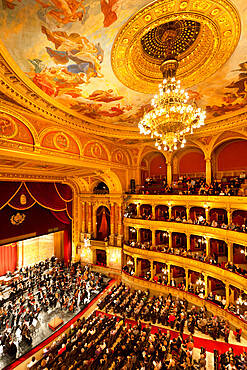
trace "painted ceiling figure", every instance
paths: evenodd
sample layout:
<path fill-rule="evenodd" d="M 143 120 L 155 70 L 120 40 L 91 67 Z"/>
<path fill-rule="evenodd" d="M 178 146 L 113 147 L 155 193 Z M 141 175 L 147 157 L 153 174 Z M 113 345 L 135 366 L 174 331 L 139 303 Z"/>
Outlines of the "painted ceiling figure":
<path fill-rule="evenodd" d="M 119 13 L 121 8 L 121 4 L 122 0 L 100 0 L 101 8 L 101 10 L 104 15 L 104 19 L 103 23 L 104 27 L 108 27 L 114 23 L 118 18 Z"/>
<path fill-rule="evenodd" d="M 35 0 L 40 4 L 41 4 L 43 8 L 47 10 L 46 15 L 47 16 L 51 15 L 50 16 L 60 23 L 67 24 L 70 22 L 74 22 L 78 20 L 81 21 L 85 12 L 85 7 L 83 6 L 83 2 L 84 0 L 79 1 L 73 0 L 68 1 L 64 0 L 51 0 L 50 2 L 46 3 L 40 0 Z M 78 9 L 82 9 L 82 11 L 80 10 Z"/>
<path fill-rule="evenodd" d="M 96 45 L 92 44 L 87 38 L 76 33 L 71 33 L 69 36 L 66 32 L 58 31 L 52 32 L 48 29 L 42 25 L 42 31 L 46 36 L 48 40 L 54 43 L 56 51 L 48 47 L 46 49 L 48 53 L 56 64 L 67 64 L 71 60 L 75 62 L 76 64 L 69 65 L 66 67 L 69 72 L 74 73 L 79 73 L 83 72 L 89 77 L 104 77 L 100 72 L 103 59 L 104 52 L 99 43 Z M 91 74 L 91 69 L 93 71 Z M 88 73 L 90 70 L 90 74 Z"/>

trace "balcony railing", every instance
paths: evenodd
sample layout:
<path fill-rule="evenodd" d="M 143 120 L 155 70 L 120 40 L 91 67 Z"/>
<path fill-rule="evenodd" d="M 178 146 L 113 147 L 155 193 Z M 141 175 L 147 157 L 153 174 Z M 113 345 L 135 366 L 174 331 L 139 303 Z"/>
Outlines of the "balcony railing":
<path fill-rule="evenodd" d="M 218 266 L 186 257 L 178 256 L 176 255 L 143 249 L 136 248 L 125 245 L 123 249 L 125 253 L 133 257 L 134 256 L 152 261 L 163 263 L 168 263 L 178 267 L 187 268 L 192 271 L 206 274 L 210 277 L 214 278 L 221 281 L 225 284 L 229 284 L 242 290 L 246 290 L 247 280 L 245 277 Z"/>
<path fill-rule="evenodd" d="M 135 277 L 128 274 L 122 271 L 122 282 L 126 283 L 128 286 L 132 286 L 136 289 L 143 288 L 161 293 L 169 294 L 169 293 L 173 296 L 177 296 L 182 299 L 187 299 L 190 303 L 195 305 L 201 307 L 205 305 L 208 311 L 213 313 L 224 318 L 224 319 L 230 323 L 231 329 L 241 327 L 243 330 L 242 335 L 245 339 L 247 336 L 247 323 L 236 315 L 220 307 L 216 304 L 201 298 L 194 294 L 180 290 L 176 288 L 169 286 L 162 285 L 157 283 L 151 282 L 145 279 Z"/>
<path fill-rule="evenodd" d="M 233 230 L 224 229 L 211 227 L 212 226 L 197 225 L 188 223 L 163 221 L 139 219 L 140 218 L 124 218 L 124 225 L 131 227 L 137 227 L 145 229 L 166 231 L 168 230 L 171 232 L 183 233 L 193 235 L 205 236 L 209 238 L 217 239 L 222 240 L 226 240 L 233 243 L 243 245 L 247 245 L 247 233 L 236 232 Z"/>
<path fill-rule="evenodd" d="M 128 203 L 135 203 L 155 205 L 168 205 L 169 202 L 173 206 L 178 205 L 182 206 L 199 207 L 204 207 L 205 203 L 209 208 L 236 209 L 241 209 L 246 210 L 247 204 L 247 197 L 235 196 L 218 196 L 188 195 L 175 195 L 171 194 L 161 195 L 157 195 L 130 194 L 131 198 L 128 199 Z"/>

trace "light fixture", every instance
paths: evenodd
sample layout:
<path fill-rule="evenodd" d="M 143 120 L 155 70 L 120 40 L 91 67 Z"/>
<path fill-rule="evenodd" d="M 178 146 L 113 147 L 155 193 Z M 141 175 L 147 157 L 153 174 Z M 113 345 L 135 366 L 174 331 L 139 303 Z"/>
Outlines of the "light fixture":
<path fill-rule="evenodd" d="M 245 255 L 246 258 L 247 254 L 246 246 L 245 245 L 243 250 L 242 248 L 240 251 L 240 253 Z"/>
<path fill-rule="evenodd" d="M 189 94 L 180 88 L 180 81 L 175 78 L 178 67 L 178 63 L 177 59 L 174 55 L 174 42 L 177 30 L 168 27 L 161 38 L 166 45 L 165 59 L 162 63 L 160 69 L 163 75 L 163 83 L 159 85 L 159 94 L 155 95 L 151 102 L 153 109 L 145 114 L 143 118 L 138 125 L 141 134 L 149 135 L 156 140 L 155 145 L 160 149 L 172 151 L 177 150 L 179 146 L 183 148 L 186 141 L 185 136 L 193 133 L 194 128 L 198 128 L 204 124 L 205 112 L 197 106 L 194 100 L 191 104 L 187 103 L 189 99 Z"/>
<path fill-rule="evenodd" d="M 201 276 L 197 279 L 196 284 L 201 286 L 201 285 L 205 286 L 205 282 L 202 278 Z"/>

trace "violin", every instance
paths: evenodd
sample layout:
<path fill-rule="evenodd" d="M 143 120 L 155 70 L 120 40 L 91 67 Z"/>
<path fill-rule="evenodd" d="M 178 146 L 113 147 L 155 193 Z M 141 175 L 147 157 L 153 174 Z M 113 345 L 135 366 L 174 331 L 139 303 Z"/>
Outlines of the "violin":
<path fill-rule="evenodd" d="M 74 300 L 69 307 L 69 310 L 70 312 L 73 311 L 74 307 Z"/>
<path fill-rule="evenodd" d="M 66 297 L 62 307 L 64 308 L 68 308 L 67 307 L 69 301 L 69 299 L 70 298 Z"/>

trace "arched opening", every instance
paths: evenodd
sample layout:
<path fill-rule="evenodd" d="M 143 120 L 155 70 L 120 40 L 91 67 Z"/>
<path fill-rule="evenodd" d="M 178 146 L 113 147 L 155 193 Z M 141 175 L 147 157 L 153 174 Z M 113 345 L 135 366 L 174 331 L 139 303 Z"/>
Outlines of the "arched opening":
<path fill-rule="evenodd" d="M 223 223 L 227 225 L 228 223 L 227 215 L 227 211 L 223 209 L 213 208 L 210 211 L 210 218 L 211 226 L 216 227 L 221 227 Z"/>
<path fill-rule="evenodd" d="M 206 170 L 206 163 L 204 158 L 204 154 L 200 151 L 196 149 L 195 149 L 184 153 L 186 154 L 183 153 L 179 160 L 179 174 L 184 176 L 188 176 L 191 178 L 199 178 L 203 176 L 205 174 Z"/>
<path fill-rule="evenodd" d="M 101 182 L 93 189 L 93 193 L 96 194 L 104 195 L 105 194 L 109 194 L 109 189 L 107 185 L 103 182 Z"/>
<path fill-rule="evenodd" d="M 247 171 L 247 156 L 243 154 L 247 152 L 247 140 L 235 140 L 237 141 L 225 143 L 219 146 L 216 151 L 217 161 L 217 170 L 220 172 L 221 176 L 227 176 L 225 177 L 239 175 L 241 171 Z"/>
<path fill-rule="evenodd" d="M 147 183 L 147 179 L 151 178 L 156 185 L 162 183 L 165 179 L 166 181 L 167 170 L 166 159 L 163 155 L 163 154 L 155 152 L 150 152 L 142 159 L 141 166 L 141 185 L 143 185 Z"/>
<path fill-rule="evenodd" d="M 107 264 L 106 256 L 106 252 L 105 250 L 97 249 L 96 250 L 96 264 L 102 266 L 106 266 Z"/>
<path fill-rule="evenodd" d="M 96 239 L 98 240 L 102 240 L 102 241 L 110 235 L 110 212 L 108 208 L 104 206 L 100 206 L 97 210 L 97 235 Z"/>

